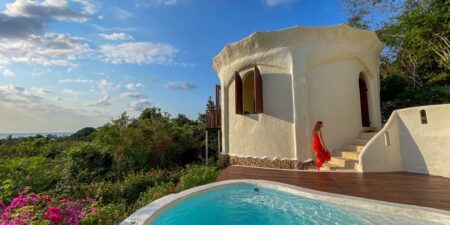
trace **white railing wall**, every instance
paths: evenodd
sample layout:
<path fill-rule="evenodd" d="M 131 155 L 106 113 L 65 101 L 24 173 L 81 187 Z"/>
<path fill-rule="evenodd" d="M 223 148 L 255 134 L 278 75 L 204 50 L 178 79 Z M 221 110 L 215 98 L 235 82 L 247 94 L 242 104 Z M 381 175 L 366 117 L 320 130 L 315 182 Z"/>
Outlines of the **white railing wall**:
<path fill-rule="evenodd" d="M 394 111 L 386 124 L 380 132 L 370 140 L 362 152 L 359 159 L 359 171 L 366 172 L 392 172 L 401 171 L 427 174 L 448 177 L 450 178 L 450 104 L 444 104 L 401 109 Z M 423 109 L 426 114 L 426 119 L 420 114 Z"/>

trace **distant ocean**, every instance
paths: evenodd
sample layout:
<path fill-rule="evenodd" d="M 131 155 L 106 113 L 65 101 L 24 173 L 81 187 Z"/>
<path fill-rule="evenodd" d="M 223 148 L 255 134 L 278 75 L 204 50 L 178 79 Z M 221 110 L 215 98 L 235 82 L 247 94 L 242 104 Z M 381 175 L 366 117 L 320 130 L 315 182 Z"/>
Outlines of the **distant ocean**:
<path fill-rule="evenodd" d="M 59 137 L 68 136 L 74 133 L 75 132 L 52 132 L 50 133 L 0 133 L 0 139 L 5 139 L 10 135 L 13 137 L 11 138 L 28 137 L 35 136 L 39 134 L 40 135 L 44 136 L 44 137 L 48 135 L 54 135 Z"/>

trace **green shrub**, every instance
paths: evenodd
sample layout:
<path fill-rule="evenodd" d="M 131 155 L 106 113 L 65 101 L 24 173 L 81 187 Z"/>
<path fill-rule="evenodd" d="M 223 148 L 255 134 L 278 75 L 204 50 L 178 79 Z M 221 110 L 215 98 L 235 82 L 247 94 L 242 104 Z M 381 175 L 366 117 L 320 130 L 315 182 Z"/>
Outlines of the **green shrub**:
<path fill-rule="evenodd" d="M 7 202 L 9 202 L 14 194 L 13 190 L 12 189 L 13 181 L 10 179 L 4 180 L 0 187 L 0 201 Z"/>
<path fill-rule="evenodd" d="M 68 155 L 69 161 L 69 169 L 70 177 L 78 182 L 87 183 L 99 180 L 103 180 L 107 177 L 108 173 L 111 169 L 113 161 L 111 154 L 104 151 L 98 146 L 90 144 L 84 144 L 70 151 Z"/>
<path fill-rule="evenodd" d="M 100 199 L 100 201 L 105 203 L 118 202 L 122 201 L 128 204 L 130 204 L 137 200 L 142 192 L 146 191 L 148 188 L 167 181 L 167 179 L 162 171 L 158 170 L 153 170 L 153 171 L 146 173 L 129 174 L 123 181 L 113 182 L 103 182 L 98 185 L 96 196 Z"/>
<path fill-rule="evenodd" d="M 209 183 L 214 182 L 217 178 L 219 172 L 217 168 L 212 166 L 189 165 L 183 170 L 183 173 L 177 186 L 177 191 L 185 190 L 190 188 Z"/>
<path fill-rule="evenodd" d="M 139 198 L 138 199 L 130 209 L 130 211 L 135 211 L 141 208 L 155 200 L 167 195 L 175 192 L 175 185 L 172 183 L 165 183 L 147 189 L 145 192 L 141 193 Z"/>
<path fill-rule="evenodd" d="M 54 187 L 57 183 L 62 177 L 62 172 L 63 162 L 53 160 L 49 160 L 44 157 L 38 156 L 33 157 L 19 158 L 10 159 L 0 164 L 0 178 L 5 179 L 11 179 L 13 182 L 13 190 L 18 193 L 24 186 L 29 186 L 32 191 L 37 192 L 45 191 Z"/>
<path fill-rule="evenodd" d="M 97 214 L 89 214 L 81 220 L 79 224 L 81 225 L 85 225 L 112 224 L 117 224 L 128 216 L 127 215 L 126 205 L 121 203 L 117 203 L 115 204 L 109 204 L 105 206 L 97 205 L 100 210 L 99 209 Z"/>

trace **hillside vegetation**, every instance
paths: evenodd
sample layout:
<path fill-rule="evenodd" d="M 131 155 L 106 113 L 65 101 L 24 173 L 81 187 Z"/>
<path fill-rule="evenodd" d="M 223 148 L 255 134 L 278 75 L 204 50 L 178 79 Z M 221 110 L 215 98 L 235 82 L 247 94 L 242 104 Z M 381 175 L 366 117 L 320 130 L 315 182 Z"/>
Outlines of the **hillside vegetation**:
<path fill-rule="evenodd" d="M 130 118 L 124 113 L 118 118 L 98 128 L 85 128 L 68 137 L 39 136 L 24 138 L 0 140 L 0 149 L 0 224 L 113 224 L 123 219 L 132 212 L 158 198 L 170 193 L 181 191 L 188 188 L 214 181 L 219 173 L 215 166 L 203 166 L 204 138 L 204 114 L 194 121 L 181 114 L 173 118 L 157 108 L 148 108 L 137 118 Z M 213 151 L 209 155 L 216 155 Z"/>

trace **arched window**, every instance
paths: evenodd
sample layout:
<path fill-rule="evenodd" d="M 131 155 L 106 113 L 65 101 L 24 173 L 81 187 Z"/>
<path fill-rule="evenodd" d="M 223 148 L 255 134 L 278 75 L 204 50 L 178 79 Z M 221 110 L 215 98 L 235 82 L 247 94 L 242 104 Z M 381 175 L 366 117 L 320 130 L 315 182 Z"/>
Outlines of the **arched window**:
<path fill-rule="evenodd" d="M 262 80 L 261 73 L 256 65 L 253 70 L 248 72 L 244 75 L 243 80 L 238 72 L 235 72 L 235 94 L 236 114 L 250 114 L 263 113 L 263 99 L 262 84 Z"/>
<path fill-rule="evenodd" d="M 255 112 L 255 87 L 254 76 L 254 72 L 253 70 L 248 72 L 244 75 L 243 82 L 243 104 L 244 114 L 254 114 Z"/>

